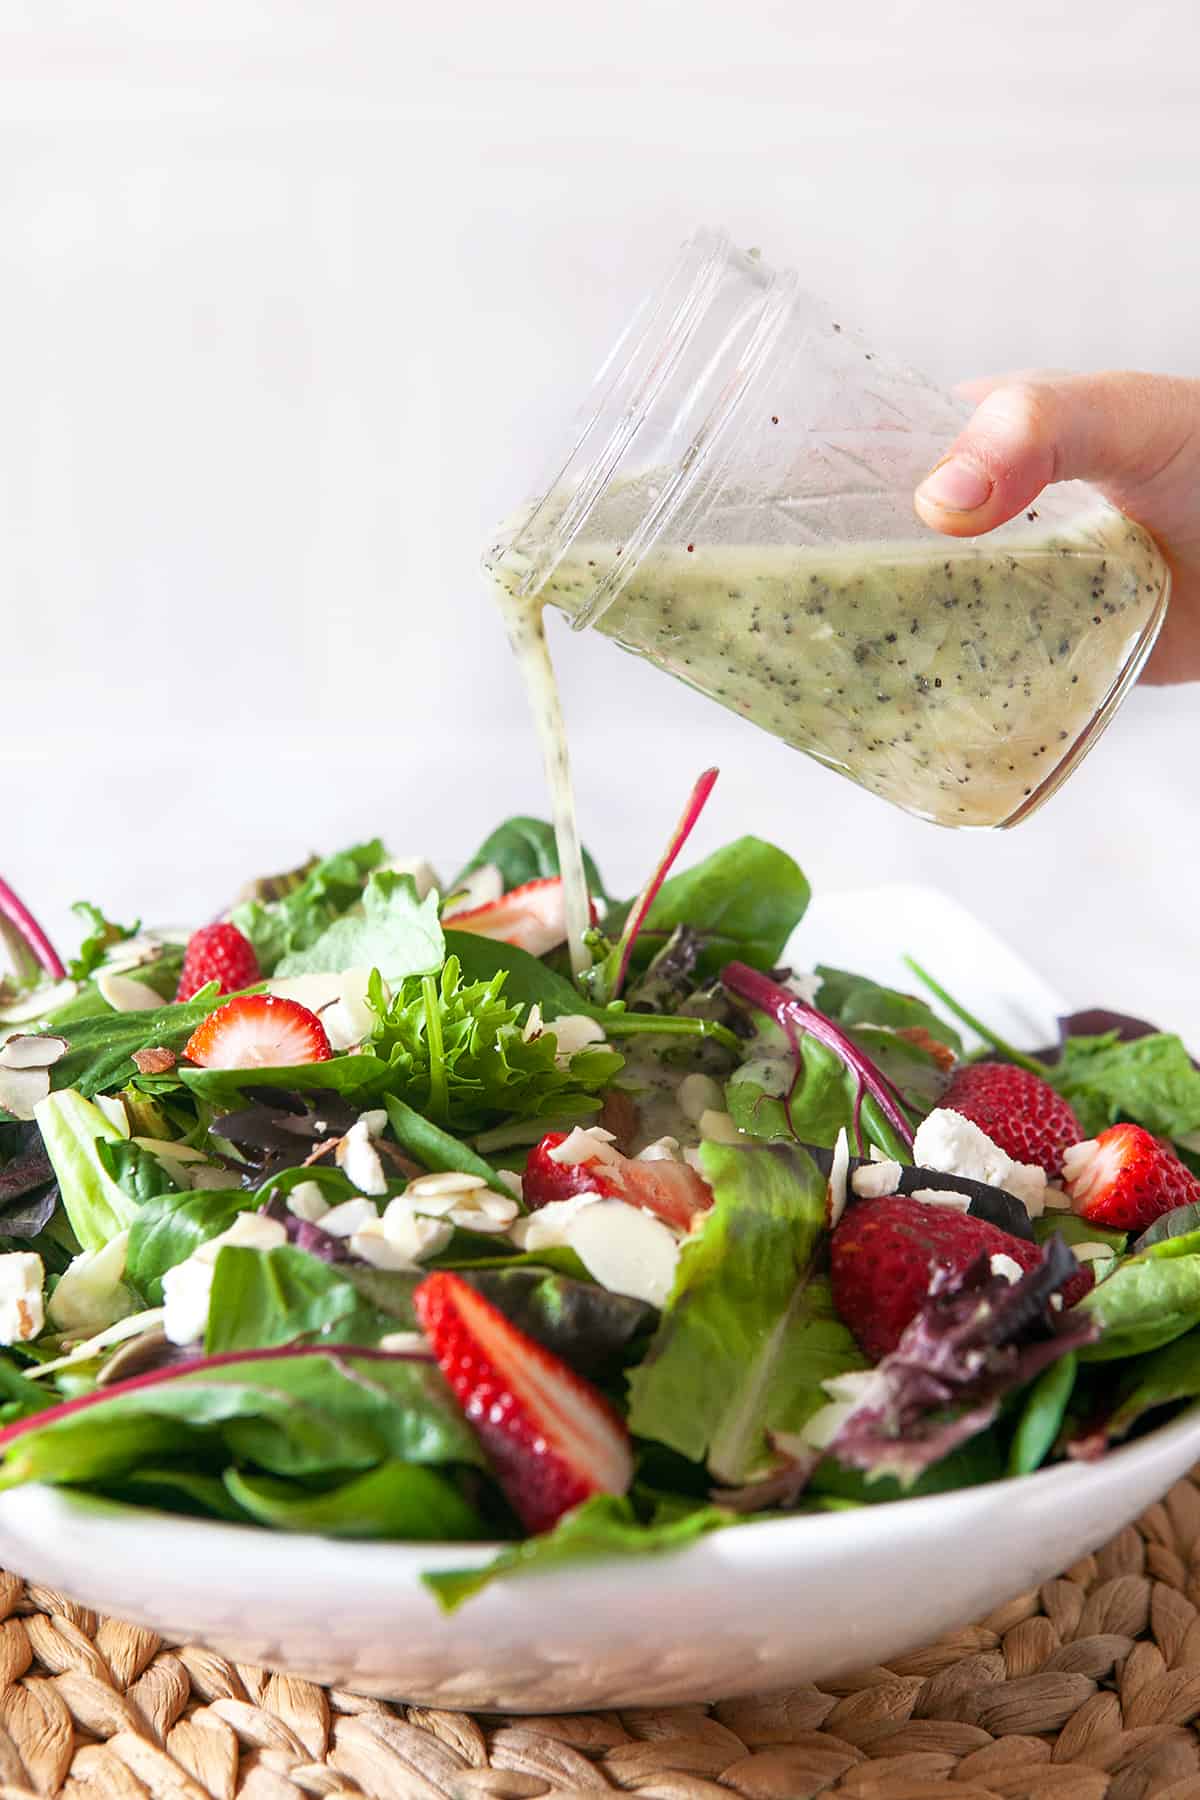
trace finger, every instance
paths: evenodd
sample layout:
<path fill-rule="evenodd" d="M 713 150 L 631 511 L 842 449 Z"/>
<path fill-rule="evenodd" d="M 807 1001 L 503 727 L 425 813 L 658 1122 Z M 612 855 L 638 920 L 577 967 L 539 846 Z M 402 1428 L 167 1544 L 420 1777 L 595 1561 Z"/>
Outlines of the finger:
<path fill-rule="evenodd" d="M 1109 373 L 1092 376 L 1054 377 L 1005 382 L 991 389 L 946 456 L 916 490 L 917 514 L 930 526 L 949 535 L 966 536 L 989 531 L 1027 507 L 1048 483 L 1077 477 L 1098 483 L 1115 499 L 1139 492 L 1178 454 L 1194 427 L 1195 401 L 1188 384 L 1140 374 Z"/>
<path fill-rule="evenodd" d="M 996 389 L 1005 386 L 1043 382 L 1070 378 L 1072 371 L 1036 368 L 1009 372 L 999 375 L 970 378 L 954 384 L 952 390 L 954 395 L 977 405 Z"/>

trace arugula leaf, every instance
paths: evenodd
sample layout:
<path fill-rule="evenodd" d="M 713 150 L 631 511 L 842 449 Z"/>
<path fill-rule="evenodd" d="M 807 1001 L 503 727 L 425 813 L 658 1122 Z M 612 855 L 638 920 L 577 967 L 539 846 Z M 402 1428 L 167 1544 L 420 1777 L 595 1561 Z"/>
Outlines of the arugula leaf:
<path fill-rule="evenodd" d="M 1156 1350 L 1200 1324 L 1200 1254 L 1187 1254 L 1188 1249 L 1200 1249 L 1179 1238 L 1165 1241 L 1143 1254 L 1121 1263 L 1079 1302 L 1076 1311 L 1089 1313 L 1103 1328 L 1100 1338 L 1080 1351 L 1083 1361 L 1110 1361 Z"/>
<path fill-rule="evenodd" d="M 962 1043 L 957 1031 L 921 999 L 880 985 L 863 976 L 819 964 L 815 973 L 821 979 L 815 1003 L 823 1014 L 851 1028 L 866 1025 L 887 1027 L 894 1031 L 907 1028 L 927 1031 L 933 1038 L 949 1047 L 958 1058 L 962 1057 Z"/>
<path fill-rule="evenodd" d="M 319 1337 L 322 1341 L 374 1345 L 385 1334 L 396 1329 L 396 1321 L 365 1300 L 346 1276 L 346 1265 L 331 1266 L 298 1247 L 283 1246 L 267 1251 L 232 1245 L 221 1248 L 215 1264 L 205 1343 L 206 1354 L 276 1346 Z M 411 1294 L 421 1276 L 401 1276 Z"/>
<path fill-rule="evenodd" d="M 482 1567 L 424 1573 L 421 1580 L 434 1592 L 443 1610 L 449 1613 L 497 1579 L 561 1567 L 613 1555 L 657 1554 L 685 1547 L 706 1533 L 744 1522 L 736 1514 L 715 1506 L 700 1506 L 691 1510 L 642 1523 L 630 1499 L 597 1494 L 564 1516 L 551 1531 L 506 1548 Z"/>
<path fill-rule="evenodd" d="M 463 1269 L 464 1277 L 516 1326 L 589 1380 L 602 1382 L 616 1374 L 653 1331 L 658 1316 L 655 1309 L 644 1302 L 606 1290 L 590 1280 L 578 1280 L 534 1265 L 490 1270 Z"/>
<path fill-rule="evenodd" d="M 696 866 L 666 879 L 651 906 L 633 951 L 633 966 L 644 967 L 680 924 L 688 926 L 705 940 L 697 961 L 697 974 L 713 976 L 729 961 L 738 960 L 766 970 L 774 966 L 807 907 L 812 889 L 798 865 L 784 852 L 757 837 L 745 836 L 719 849 Z M 605 920 L 606 932 L 619 929 L 626 907 Z"/>
<path fill-rule="evenodd" d="M 570 1117 L 598 1110 L 600 1095 L 623 1065 L 623 1059 L 609 1047 L 585 1048 L 574 1055 L 564 1070 L 557 1065 L 557 1043 L 550 1032 L 526 1040 L 522 1029 L 523 1006 L 508 1001 L 504 972 L 486 982 L 464 983 L 457 957 L 449 955 L 437 983 L 412 979 L 402 983 L 390 1005 L 384 1003 L 377 984 L 372 984 L 371 1003 L 381 1014 L 372 1039 L 374 1051 L 386 1062 L 386 1087 L 442 1128 L 471 1133 L 503 1120 Z"/>
<path fill-rule="evenodd" d="M 510 1198 L 512 1193 L 492 1166 L 467 1145 L 441 1129 L 395 1095 L 386 1095 L 385 1103 L 394 1137 L 404 1151 L 431 1172 L 453 1171 L 477 1176 L 498 1192 Z"/>
<path fill-rule="evenodd" d="M 1007 1471 L 1011 1477 L 1031 1473 L 1039 1467 L 1050 1453 L 1058 1437 L 1075 1384 L 1078 1365 L 1077 1354 L 1070 1353 L 1046 1367 L 1025 1392 L 1010 1446 Z"/>
<path fill-rule="evenodd" d="M 314 1533 L 333 1538 L 409 1540 L 467 1540 L 487 1536 L 484 1521 L 465 1500 L 453 1480 L 425 1466 L 393 1460 L 332 1487 L 314 1490 L 271 1476 L 255 1475 L 232 1468 L 225 1470 L 224 1486 L 240 1510 L 258 1523 L 279 1530 Z"/>
<path fill-rule="evenodd" d="M 413 877 L 380 870 L 369 876 L 360 902 L 330 924 L 309 946 L 284 954 L 274 969 L 279 977 L 360 968 L 375 968 L 388 983 L 441 968 L 445 953 L 436 891 L 419 900 Z"/>
<path fill-rule="evenodd" d="M 331 923 L 359 898 L 368 875 L 384 861 L 387 853 L 382 842 L 376 839 L 313 862 L 297 886 L 275 901 L 252 900 L 233 907 L 232 922 L 251 940 L 263 975 L 272 975 L 281 959 L 292 953 L 303 951 L 316 941 Z"/>
<path fill-rule="evenodd" d="M 203 1243 L 227 1230 L 241 1212 L 258 1208 L 258 1196 L 244 1190 L 220 1191 L 199 1189 L 180 1192 L 163 1192 L 147 1199 L 132 1215 L 126 1263 L 126 1277 L 151 1307 L 163 1303 L 162 1277 L 169 1269 L 184 1261 Z"/>
<path fill-rule="evenodd" d="M 499 869 L 505 893 L 534 880 L 557 876 L 561 873 L 553 824 L 526 816 L 516 816 L 507 820 L 486 838 L 476 853 L 451 883 L 450 893 L 462 886 L 467 876 L 482 865 L 491 864 Z M 582 857 L 589 892 L 595 897 L 608 899 L 596 864 L 585 848 Z"/>
<path fill-rule="evenodd" d="M 1200 1396 L 1200 1332 L 1192 1331 L 1151 1354 L 1138 1358 L 1123 1377 L 1114 1410 L 1105 1422 L 1105 1436 L 1110 1439 L 1124 1437 L 1143 1416 L 1162 1407 Z"/>
<path fill-rule="evenodd" d="M 631 1431 L 665 1444 L 697 1463 L 706 1460 L 715 1477 L 732 1486 L 769 1471 L 774 1460 L 771 1433 L 795 1433 L 828 1400 L 820 1384 L 828 1377 L 866 1366 L 854 1340 L 836 1315 L 827 1277 L 817 1272 L 818 1255 L 825 1241 L 826 1180 L 808 1155 L 789 1144 L 745 1148 L 711 1143 L 701 1145 L 701 1167 L 715 1194 L 714 1206 L 683 1244 L 675 1285 L 645 1359 L 629 1378 Z"/>
<path fill-rule="evenodd" d="M 1048 1069 L 1049 1080 L 1073 1105 L 1085 1134 L 1091 1137 L 1124 1116 L 1159 1136 L 1180 1137 L 1200 1128 L 1200 1076 L 1179 1036 L 1159 1032 L 1122 1043 L 1116 1030 L 1099 1036 L 1068 1038 L 1063 1044 L 1060 1060 Z"/>
<path fill-rule="evenodd" d="M 0 1490 L 31 1480 L 76 1483 L 109 1481 L 167 1457 L 190 1457 L 211 1468 L 235 1463 L 286 1476 L 322 1476 L 372 1468 L 392 1458 L 418 1463 L 482 1463 L 478 1443 L 436 1368 L 398 1356 L 356 1348 L 337 1351 L 290 1347 L 189 1362 L 132 1379 L 54 1407 L 0 1431 Z"/>
<path fill-rule="evenodd" d="M 140 920 L 128 927 L 109 921 L 98 907 L 86 900 L 73 903 L 72 909 L 90 929 L 82 941 L 78 955 L 67 964 L 67 974 L 73 980 L 82 982 L 90 978 L 103 961 L 109 948 L 136 935 L 142 925 Z"/>

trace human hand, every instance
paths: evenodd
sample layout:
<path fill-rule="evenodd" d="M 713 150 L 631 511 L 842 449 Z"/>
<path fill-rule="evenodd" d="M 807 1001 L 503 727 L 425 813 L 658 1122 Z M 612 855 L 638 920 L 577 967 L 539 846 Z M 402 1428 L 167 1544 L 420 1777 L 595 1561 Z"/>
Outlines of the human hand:
<path fill-rule="evenodd" d="M 967 383 L 959 390 L 978 403 L 975 414 L 939 464 L 916 490 L 915 506 L 922 521 L 949 536 L 972 536 L 990 531 L 1029 506 L 1046 484 L 1077 478 L 1093 483 L 1110 501 L 1152 533 L 1172 568 L 1172 593 L 1167 618 L 1143 679 L 1160 684 L 1200 680 L 1200 381 L 1126 371 L 1089 374 L 1028 373 Z"/>

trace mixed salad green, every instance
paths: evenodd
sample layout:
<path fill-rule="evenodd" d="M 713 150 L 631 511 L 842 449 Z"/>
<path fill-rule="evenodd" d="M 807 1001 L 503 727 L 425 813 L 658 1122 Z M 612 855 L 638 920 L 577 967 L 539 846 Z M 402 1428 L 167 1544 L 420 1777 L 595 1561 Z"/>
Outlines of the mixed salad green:
<path fill-rule="evenodd" d="M 1067 1101 L 1089 1139 L 1126 1120 L 1167 1141 L 1182 1182 L 1200 1167 L 1200 1074 L 1179 1038 L 1110 1014 L 1079 1015 L 1036 1057 L 1000 1042 L 924 977 L 926 999 L 842 970 L 779 967 L 810 890 L 790 855 L 748 836 L 671 875 L 685 829 L 635 901 L 614 900 L 590 858 L 592 967 L 578 985 L 569 978 L 553 833 L 526 817 L 500 826 L 449 884 L 372 841 L 254 885 L 222 917 L 232 935 L 187 937 L 113 923 L 86 904 L 81 950 L 67 967 L 12 893 L 0 894 L 13 969 L 0 992 L 0 1484 L 47 1481 L 149 1506 L 293 1531 L 385 1539 L 505 1541 L 488 1567 L 428 1578 L 447 1606 L 506 1571 L 596 1554 L 654 1551 L 785 1508 L 848 1508 L 1032 1471 L 1051 1458 L 1096 1455 L 1200 1392 L 1200 1205 L 1179 1187 L 1141 1235 L 1077 1216 L 1068 1181 L 997 1153 L 985 1169 L 959 1152 L 919 1162 L 949 1117 L 939 1101 L 971 1057 L 1027 1071 Z M 947 1230 L 999 1230 L 1015 1252 L 924 1269 L 920 1302 L 892 1351 L 870 1355 L 858 1315 L 836 1302 L 830 1241 L 879 1197 L 904 1196 Z M 209 947 L 213 977 L 189 993 L 187 971 Z M 964 1019 L 985 1048 L 963 1051 Z"/>

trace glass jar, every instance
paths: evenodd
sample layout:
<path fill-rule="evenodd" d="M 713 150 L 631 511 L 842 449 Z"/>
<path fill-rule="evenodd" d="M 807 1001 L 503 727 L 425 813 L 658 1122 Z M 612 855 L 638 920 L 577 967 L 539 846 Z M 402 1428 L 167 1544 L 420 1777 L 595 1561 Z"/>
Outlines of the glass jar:
<path fill-rule="evenodd" d="M 961 428 L 969 410 L 914 372 L 874 352 L 787 272 L 774 272 L 719 232 L 701 231 L 688 242 L 661 288 L 646 301 L 602 369 L 564 455 L 484 560 L 509 593 L 559 608 L 578 630 L 589 626 L 910 813 L 948 826 L 999 827 L 1025 819 L 1065 778 L 1106 725 L 1151 649 L 1168 603 L 1168 568 L 1150 537 L 1081 482 L 1050 487 L 1023 516 L 981 539 L 947 539 L 925 528 L 913 514 L 912 491 Z"/>

